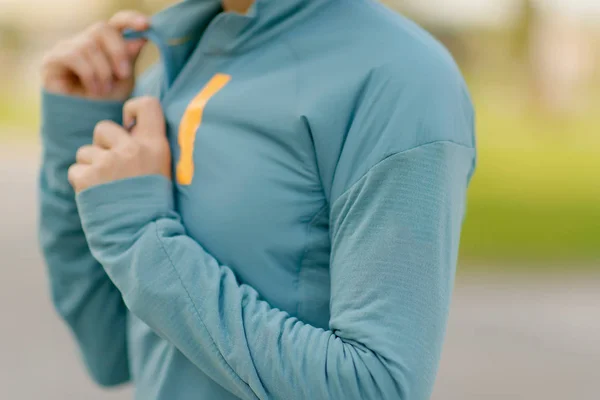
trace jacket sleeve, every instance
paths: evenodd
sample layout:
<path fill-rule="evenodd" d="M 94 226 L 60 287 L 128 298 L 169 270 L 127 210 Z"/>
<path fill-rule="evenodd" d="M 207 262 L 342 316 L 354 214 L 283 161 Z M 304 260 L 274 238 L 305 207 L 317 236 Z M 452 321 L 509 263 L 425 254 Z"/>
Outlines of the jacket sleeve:
<path fill-rule="evenodd" d="M 428 400 L 431 395 L 442 346 L 454 277 L 467 185 L 473 171 L 475 158 L 472 105 L 456 70 L 419 74 L 424 78 L 407 80 L 393 68 L 384 68 L 374 72 L 354 114 L 329 189 L 331 246 L 330 267 L 331 280 L 330 321 L 327 331 L 307 324 L 266 303 L 253 287 L 238 283 L 232 270 L 218 261 L 188 235 L 174 207 L 172 182 L 161 176 L 143 176 L 90 188 L 76 197 L 89 247 L 123 295 L 129 309 L 215 381 L 242 399 Z"/>
<path fill-rule="evenodd" d="M 70 328 L 78 343 L 85 363 L 93 379 L 99 384 L 106 386 L 115 385 L 129 380 L 129 373 L 126 346 L 126 310 L 121 294 L 91 254 L 82 229 L 73 191 L 67 179 L 67 168 L 75 162 L 75 153 L 80 146 L 91 143 L 94 125 L 101 120 L 121 121 L 122 103 L 88 101 L 71 97 L 42 93 L 42 127 L 41 131 L 43 150 L 41 170 L 39 182 L 40 200 L 39 239 L 48 270 L 51 292 L 55 308 Z"/>
<path fill-rule="evenodd" d="M 448 142 L 436 142 L 389 156 L 376 165 L 337 199 L 331 208 L 332 253 L 331 258 L 331 317 L 329 330 L 323 330 L 306 324 L 267 304 L 252 287 L 238 284 L 232 270 L 219 262 L 188 236 L 173 206 L 171 181 L 159 176 L 148 176 L 119 181 L 89 189 L 78 195 L 78 203 L 84 228 L 93 254 L 103 265 L 133 313 L 182 351 L 191 361 L 221 385 L 243 399 L 428 399 L 432 389 L 445 329 L 465 201 L 465 192 L 474 157 L 474 149 Z"/>

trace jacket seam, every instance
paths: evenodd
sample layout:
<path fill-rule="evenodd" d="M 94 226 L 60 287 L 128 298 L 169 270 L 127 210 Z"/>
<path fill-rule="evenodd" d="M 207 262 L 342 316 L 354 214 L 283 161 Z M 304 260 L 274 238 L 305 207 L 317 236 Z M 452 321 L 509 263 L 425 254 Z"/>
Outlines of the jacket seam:
<path fill-rule="evenodd" d="M 309 251 L 309 240 L 314 223 L 317 217 L 321 215 L 328 207 L 328 204 L 326 203 L 314 214 L 310 221 L 307 225 L 304 246 L 301 258 L 300 258 L 296 276 L 295 289 L 298 299 L 296 303 L 295 311 L 295 315 L 300 319 L 299 313 L 301 300 L 300 295 L 301 275 L 307 255 Z"/>
<path fill-rule="evenodd" d="M 370 172 L 388 159 L 397 155 L 407 154 L 408 153 L 430 145 L 439 144 L 449 144 L 457 146 L 463 148 L 475 151 L 475 148 L 471 146 L 465 144 L 450 140 L 435 140 L 430 142 L 429 142 L 418 145 L 405 150 L 391 152 L 386 154 L 382 159 L 366 170 L 364 174 L 353 183 L 343 192 L 332 201 L 332 209 L 334 209 L 337 201 L 346 195 L 350 192 L 365 179 Z"/>
<path fill-rule="evenodd" d="M 210 340 L 210 345 L 214 352 L 226 367 L 226 369 L 230 376 L 232 378 L 236 381 L 243 383 L 253 397 L 257 399 L 258 398 L 248 383 L 243 380 L 239 375 L 237 375 L 232 367 L 219 351 L 215 341 L 208 330 L 199 311 L 188 290 L 179 272 L 175 266 L 159 234 L 158 220 L 155 223 L 155 233 L 158 241 L 171 267 L 175 273 L 191 304 L 195 312 L 202 327 Z"/>

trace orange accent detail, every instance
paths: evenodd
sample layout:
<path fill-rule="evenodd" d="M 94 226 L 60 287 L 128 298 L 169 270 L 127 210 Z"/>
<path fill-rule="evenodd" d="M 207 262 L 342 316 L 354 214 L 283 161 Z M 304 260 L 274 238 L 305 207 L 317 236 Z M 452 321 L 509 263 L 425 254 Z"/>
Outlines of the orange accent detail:
<path fill-rule="evenodd" d="M 212 97 L 225 87 L 231 79 L 231 75 L 222 74 L 218 73 L 212 78 L 188 105 L 180 123 L 178 138 L 178 143 L 180 147 L 180 157 L 176 169 L 176 175 L 178 183 L 182 185 L 190 185 L 193 179 L 194 171 L 193 153 L 196 134 L 202 122 L 203 113 L 207 103 Z"/>

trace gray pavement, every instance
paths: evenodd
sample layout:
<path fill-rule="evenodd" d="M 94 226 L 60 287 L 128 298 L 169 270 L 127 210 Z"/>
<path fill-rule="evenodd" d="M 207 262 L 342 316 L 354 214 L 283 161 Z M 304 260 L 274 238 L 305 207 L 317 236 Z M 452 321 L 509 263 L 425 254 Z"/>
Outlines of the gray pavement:
<path fill-rule="evenodd" d="M 600 380 L 600 277 L 550 277 L 545 279 L 494 275 L 462 277 L 458 280 L 452 308 L 447 339 L 433 400 L 478 400 L 482 399 L 541 400 L 600 400 L 598 384 Z M 36 222 L 36 192 L 35 185 L 38 149 L 34 146 L 2 142 L 0 148 L 0 314 L 3 320 L 0 329 L 0 399 L 48 399 L 123 400 L 132 398 L 130 388 L 104 391 L 94 387 L 83 371 L 73 342 L 68 332 L 56 317 L 50 303 L 43 264 L 37 250 L 35 226 Z"/>

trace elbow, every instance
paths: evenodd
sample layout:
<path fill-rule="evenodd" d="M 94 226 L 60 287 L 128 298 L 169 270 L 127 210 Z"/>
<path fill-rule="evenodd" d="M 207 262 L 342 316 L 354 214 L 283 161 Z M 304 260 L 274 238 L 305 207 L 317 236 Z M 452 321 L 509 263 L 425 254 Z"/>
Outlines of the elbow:
<path fill-rule="evenodd" d="M 107 320 L 99 322 L 94 316 L 94 310 L 90 310 L 85 307 L 85 302 L 76 302 L 68 297 L 57 296 L 54 300 L 55 310 L 69 328 L 77 344 L 85 368 L 92 381 L 97 385 L 104 388 L 110 388 L 121 385 L 130 381 L 130 374 L 127 353 L 127 345 L 125 335 L 123 315 L 115 315 Z M 104 301 L 107 308 L 111 305 Z"/>
<path fill-rule="evenodd" d="M 98 386 L 104 388 L 113 388 L 128 383 L 131 379 L 127 356 L 123 355 L 122 349 L 112 354 L 94 349 L 89 346 L 85 348 L 84 344 L 80 342 L 80 347 L 84 365 L 89 377 Z"/>
<path fill-rule="evenodd" d="M 426 400 L 419 397 L 415 397 L 413 387 L 412 389 L 413 383 L 403 374 L 394 373 L 388 370 L 384 375 L 377 378 L 377 382 L 373 382 L 373 387 L 371 391 L 372 395 L 368 398 L 373 400 L 377 399 L 392 400 Z"/>
<path fill-rule="evenodd" d="M 368 399 L 403 400 L 430 400 L 432 393 L 437 369 L 435 363 L 426 362 L 421 358 L 409 357 L 405 352 L 404 356 L 382 357 L 373 353 L 372 357 L 376 359 L 373 364 L 377 363 L 378 368 L 371 368 L 369 374 L 372 378 L 372 396 Z"/>
<path fill-rule="evenodd" d="M 336 382 L 330 381 L 330 398 L 341 398 L 353 400 L 428 400 L 431 395 L 435 374 L 430 366 L 416 360 L 399 357 L 382 356 L 361 346 L 361 348 L 346 344 L 344 351 L 340 353 L 344 355 L 338 359 L 337 371 L 340 381 Z M 339 393 L 332 392 L 333 385 L 339 388 Z M 332 376 L 333 371 L 327 375 Z"/>
<path fill-rule="evenodd" d="M 394 368 L 388 367 L 383 377 L 379 380 L 382 384 L 378 385 L 377 390 L 372 392 L 380 392 L 380 396 L 376 394 L 370 398 L 374 399 L 397 400 L 429 400 L 432 393 L 434 379 L 428 379 L 429 374 L 419 369 L 411 370 L 411 367 L 398 367 Z"/>
<path fill-rule="evenodd" d="M 377 371 L 373 370 L 367 372 L 368 376 L 364 381 L 368 382 L 363 389 L 355 398 L 358 400 L 428 400 L 432 394 L 429 385 L 423 385 L 421 377 L 414 376 L 406 371 L 394 371 L 388 367 Z"/>
<path fill-rule="evenodd" d="M 115 369 L 104 368 L 99 366 L 89 365 L 91 364 L 86 363 L 86 367 L 89 375 L 94 383 L 100 387 L 107 389 L 116 387 L 124 384 L 129 382 L 130 378 L 128 370 L 120 369 L 119 370 Z"/>

